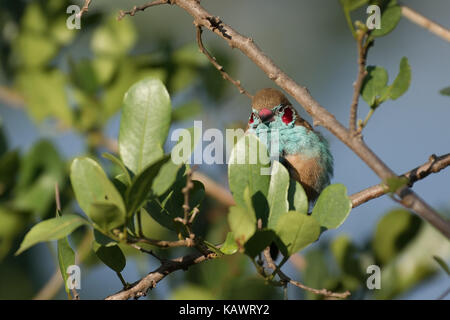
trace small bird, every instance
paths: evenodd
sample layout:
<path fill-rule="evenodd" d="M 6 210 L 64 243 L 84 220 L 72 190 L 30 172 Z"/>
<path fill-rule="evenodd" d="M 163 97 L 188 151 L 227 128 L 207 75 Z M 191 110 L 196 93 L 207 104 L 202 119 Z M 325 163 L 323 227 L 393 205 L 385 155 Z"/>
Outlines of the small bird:
<path fill-rule="evenodd" d="M 246 132 L 253 133 L 260 137 L 264 131 L 269 145 L 271 140 L 270 136 L 276 132 L 279 134 L 279 149 L 280 161 L 288 170 L 291 177 L 299 182 L 303 187 L 310 203 L 314 203 L 322 190 L 328 185 L 333 174 L 333 157 L 330 151 L 328 142 L 319 132 L 315 131 L 309 123 L 301 117 L 282 92 L 271 88 L 266 88 L 257 92 L 252 99 L 252 112 L 249 118 L 248 124 Z"/>

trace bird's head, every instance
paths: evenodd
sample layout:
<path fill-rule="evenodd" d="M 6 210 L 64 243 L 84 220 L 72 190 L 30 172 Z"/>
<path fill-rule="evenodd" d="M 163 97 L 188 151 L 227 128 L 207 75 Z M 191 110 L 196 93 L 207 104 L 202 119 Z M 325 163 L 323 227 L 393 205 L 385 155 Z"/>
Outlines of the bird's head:
<path fill-rule="evenodd" d="M 278 117 L 286 124 L 290 124 L 293 120 L 296 114 L 291 104 L 284 94 L 278 90 L 270 88 L 266 88 L 261 90 L 256 93 L 252 100 L 252 112 L 249 119 L 249 125 L 251 125 L 257 120 L 262 123 L 268 124 L 273 121 Z"/>

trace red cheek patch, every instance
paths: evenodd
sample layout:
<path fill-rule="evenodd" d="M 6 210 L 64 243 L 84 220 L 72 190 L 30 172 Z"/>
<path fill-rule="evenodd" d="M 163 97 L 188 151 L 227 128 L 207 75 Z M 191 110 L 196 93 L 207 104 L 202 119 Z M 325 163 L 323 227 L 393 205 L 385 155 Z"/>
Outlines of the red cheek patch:
<path fill-rule="evenodd" d="M 286 109 L 285 107 L 284 113 L 282 117 L 282 121 L 286 124 L 289 124 L 293 119 L 293 112 L 288 106 Z"/>
<path fill-rule="evenodd" d="M 254 122 L 254 118 L 253 113 L 252 113 L 248 123 L 251 124 Z"/>

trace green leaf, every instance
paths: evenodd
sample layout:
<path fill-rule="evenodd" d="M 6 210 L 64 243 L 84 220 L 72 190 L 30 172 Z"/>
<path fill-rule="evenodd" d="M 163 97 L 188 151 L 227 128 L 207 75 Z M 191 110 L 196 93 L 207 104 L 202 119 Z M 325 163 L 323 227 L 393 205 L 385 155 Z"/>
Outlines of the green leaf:
<path fill-rule="evenodd" d="M 194 101 L 189 102 L 182 105 L 174 109 L 172 115 L 172 120 L 173 122 L 184 121 L 192 118 L 196 116 L 202 112 L 202 106 L 199 101 L 194 100 Z"/>
<path fill-rule="evenodd" d="M 18 73 L 16 80 L 17 87 L 24 97 L 26 104 L 26 108 L 30 115 L 37 121 L 41 121 L 49 117 L 55 118 L 65 126 L 70 127 L 72 123 L 73 114 L 66 94 L 67 80 L 62 71 L 53 69 L 48 71 L 42 71 L 40 68 L 35 70 L 29 70 Z M 40 51 L 34 48 L 30 52 Z"/>
<path fill-rule="evenodd" d="M 66 292 L 69 293 L 69 289 L 67 285 L 68 276 L 67 271 L 68 267 L 75 264 L 75 254 L 72 248 L 71 248 L 67 237 L 58 240 L 57 245 L 58 258 L 60 271 L 64 281 L 65 287 Z"/>
<path fill-rule="evenodd" d="M 124 178 L 125 178 L 126 185 L 129 186 L 131 185 L 131 178 L 129 173 L 122 161 L 118 158 L 112 154 L 108 153 L 103 153 L 102 156 L 115 164 L 120 168 Z"/>
<path fill-rule="evenodd" d="M 171 160 L 165 163 L 162 167 L 158 174 L 154 180 L 152 188 L 153 191 L 156 196 L 159 196 L 165 193 L 175 182 L 177 178 L 177 174 L 183 166 L 190 158 L 191 154 L 194 150 L 196 145 L 200 139 L 200 134 L 196 135 L 194 132 L 195 128 L 192 128 L 187 129 L 183 129 L 184 134 L 180 135 L 179 139 L 177 143 L 174 147 L 171 152 Z M 174 158 L 176 156 L 181 163 L 175 165 Z M 181 147 L 182 153 L 177 153 Z M 185 143 L 184 139 L 189 139 Z M 190 148 L 187 151 L 186 148 Z"/>
<path fill-rule="evenodd" d="M 125 55 L 135 44 L 137 37 L 136 31 L 132 21 L 128 19 L 124 19 L 118 22 L 115 16 L 111 16 L 103 22 L 104 23 L 94 31 L 91 42 L 91 47 L 96 55 L 101 55 L 117 57 Z"/>
<path fill-rule="evenodd" d="M 88 224 L 86 220 L 77 215 L 71 214 L 67 214 L 62 216 L 42 221 L 31 228 L 31 230 L 27 233 L 18 250 L 14 255 L 18 255 L 24 251 L 38 243 L 48 241 L 60 239 L 66 236 L 82 225 Z"/>
<path fill-rule="evenodd" d="M 278 247 L 279 247 L 284 256 L 289 256 L 297 252 L 317 240 L 320 234 L 320 225 L 313 217 L 293 211 L 289 211 L 279 217 L 278 222 L 276 226 L 275 231 L 282 243 L 279 243 Z"/>
<path fill-rule="evenodd" d="M 184 197 L 182 190 L 186 185 L 185 167 L 184 166 L 178 171 L 176 183 L 171 188 L 162 195 L 148 202 L 145 209 L 151 216 L 154 220 L 163 226 L 171 230 L 179 231 L 179 223 L 175 223 L 174 220 L 177 217 L 182 217 L 184 214 L 183 206 L 184 202 Z M 190 194 L 189 205 L 191 209 L 199 206 L 203 200 L 205 192 L 203 184 L 201 182 L 193 180 L 194 187 Z"/>
<path fill-rule="evenodd" d="M 383 264 L 387 263 L 392 259 L 411 242 L 412 238 L 416 235 L 420 226 L 420 219 L 403 209 L 397 209 L 391 211 L 382 218 L 377 225 L 372 242 L 373 248 L 378 260 Z"/>
<path fill-rule="evenodd" d="M 244 245 L 245 252 L 249 257 L 253 258 L 256 256 L 272 243 L 276 237 L 275 231 L 271 230 L 257 230 L 246 242 Z"/>
<path fill-rule="evenodd" d="M 390 177 L 385 180 L 385 184 L 386 184 L 388 188 L 388 192 L 394 193 L 400 189 L 401 188 L 405 186 L 409 183 L 409 179 L 405 177 Z"/>
<path fill-rule="evenodd" d="M 39 34 L 35 34 L 31 32 L 24 32 L 19 34 L 19 35 L 15 40 L 14 47 L 18 58 L 22 65 L 27 69 L 37 68 L 41 67 L 45 65 L 56 55 L 58 51 L 58 47 L 56 43 L 44 35 Z"/>
<path fill-rule="evenodd" d="M 402 16 L 401 7 L 392 2 L 388 6 L 381 14 L 381 29 L 374 29 L 370 34 L 375 37 L 380 37 L 386 35 L 395 29 Z"/>
<path fill-rule="evenodd" d="M 276 226 L 279 216 L 289 211 L 288 200 L 288 192 L 290 180 L 288 170 L 279 162 L 274 160 L 273 164 L 272 171 L 267 199 L 269 204 L 269 209 L 268 228 L 273 228 Z"/>
<path fill-rule="evenodd" d="M 368 0 L 339 0 L 340 3 L 343 9 L 348 26 L 351 31 L 354 36 L 355 32 L 354 28 L 350 14 L 350 12 L 355 10 L 367 3 L 370 1 Z"/>
<path fill-rule="evenodd" d="M 290 183 L 288 193 L 289 210 L 291 211 L 295 211 L 299 212 L 303 214 L 307 214 L 308 212 L 309 205 L 307 197 L 305 192 L 301 184 L 297 181 L 293 179 L 290 179 Z"/>
<path fill-rule="evenodd" d="M 150 163 L 163 156 L 163 146 L 167 136 L 171 119 L 171 104 L 169 95 L 163 83 L 157 79 L 150 78 L 141 81 L 132 86 L 125 95 L 119 137 L 119 151 L 121 158 L 126 166 L 133 172 L 137 174 L 143 170 Z"/>
<path fill-rule="evenodd" d="M 126 212 L 124 202 L 122 197 L 113 184 L 108 178 L 103 170 L 97 162 L 87 157 L 80 157 L 73 160 L 70 171 L 70 177 L 75 196 L 81 208 L 97 225 L 101 225 L 105 227 L 113 226 L 118 226 L 119 222 L 125 223 L 125 218 Z M 100 215 L 103 211 L 104 215 Z"/>
<path fill-rule="evenodd" d="M 270 164 L 267 154 L 267 149 L 254 134 L 242 136 L 232 150 L 228 168 L 228 176 L 230 189 L 238 206 L 247 207 L 244 197 L 244 190 L 248 187 L 249 191 L 249 195 L 252 200 L 255 210 L 259 216 L 264 216 L 268 214 L 268 209 L 267 198 L 270 182 L 270 176 L 268 172 Z M 264 159 L 265 155 L 268 159 Z"/>
<path fill-rule="evenodd" d="M 351 210 L 352 205 L 350 200 L 347 195 L 347 188 L 342 184 L 332 184 L 327 187 L 321 192 L 312 212 L 312 217 L 316 219 L 323 228 L 332 229 L 339 227 L 344 222 Z"/>
<path fill-rule="evenodd" d="M 221 252 L 227 255 L 231 255 L 237 252 L 238 250 L 238 246 L 234 238 L 233 232 L 228 232 L 225 241 L 220 249 Z"/>
<path fill-rule="evenodd" d="M 130 216 L 134 214 L 144 203 L 150 193 L 152 185 L 162 166 L 170 160 L 170 156 L 165 156 L 160 160 L 153 164 L 152 164 L 135 176 L 131 185 L 126 194 L 127 204 L 127 215 Z"/>
<path fill-rule="evenodd" d="M 440 94 L 448 96 L 450 96 L 450 86 L 445 88 L 444 88 L 439 91 L 440 93 Z"/>
<path fill-rule="evenodd" d="M 113 229 L 118 227 L 124 224 L 124 217 L 123 213 L 116 204 L 109 202 L 95 202 L 91 204 L 89 212 L 89 216 L 96 225 L 101 230 L 107 233 Z"/>
<path fill-rule="evenodd" d="M 399 72 L 396 78 L 393 83 L 389 87 L 389 98 L 393 100 L 397 99 L 405 93 L 408 89 L 410 85 L 411 79 L 411 68 L 406 57 L 403 57 L 400 63 Z"/>
<path fill-rule="evenodd" d="M 256 219 L 253 213 L 239 206 L 234 206 L 230 208 L 228 216 L 228 221 L 231 231 L 233 232 L 234 238 L 238 245 L 242 248 L 246 241 L 255 233 L 256 229 Z"/>
<path fill-rule="evenodd" d="M 433 258 L 447 274 L 448 275 L 450 276 L 450 268 L 443 259 L 437 256 L 433 256 Z"/>
<path fill-rule="evenodd" d="M 384 68 L 376 66 L 367 66 L 367 74 L 363 82 L 361 90 L 361 94 L 363 98 L 368 104 L 371 108 L 376 108 L 380 102 L 376 100 L 387 90 L 388 77 L 388 73 Z"/>
<path fill-rule="evenodd" d="M 119 273 L 124 269 L 126 264 L 126 260 L 124 255 L 122 251 L 118 245 L 114 245 L 108 246 L 101 245 L 94 241 L 93 248 L 95 253 L 100 260 L 106 265 L 113 270 Z"/>

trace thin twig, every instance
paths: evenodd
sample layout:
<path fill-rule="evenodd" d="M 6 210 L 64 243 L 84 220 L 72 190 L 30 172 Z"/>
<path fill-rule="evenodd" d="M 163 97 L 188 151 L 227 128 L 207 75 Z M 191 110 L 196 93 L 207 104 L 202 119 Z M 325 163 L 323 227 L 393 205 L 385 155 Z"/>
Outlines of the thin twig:
<path fill-rule="evenodd" d="M 401 7 L 402 11 L 402 15 L 414 23 L 426 29 L 430 32 L 449 42 L 450 42 L 450 30 L 436 23 L 425 17 L 419 13 L 410 8 L 406 6 L 402 5 Z"/>
<path fill-rule="evenodd" d="M 437 173 L 450 165 L 450 153 L 438 157 L 434 155 L 430 156 L 429 160 L 425 163 L 407 172 L 399 177 L 406 177 L 408 180 L 408 184 L 411 188 L 414 183 L 425 178 L 433 173 Z M 384 195 L 388 192 L 386 188 L 383 184 L 379 184 L 363 190 L 350 196 L 352 203 L 352 207 L 354 208 L 373 199 L 377 198 Z"/>
<path fill-rule="evenodd" d="M 166 4 L 170 4 L 171 2 L 171 0 L 154 0 L 156 1 L 151 1 L 143 5 L 139 6 L 134 6 L 133 9 L 132 9 L 128 11 L 122 11 L 124 10 L 119 11 L 118 21 L 119 20 L 123 19 L 126 15 L 134 16 L 138 11 L 143 11 L 148 8 L 154 6 Z"/>
<path fill-rule="evenodd" d="M 274 270 L 283 282 L 288 283 L 295 286 L 318 295 L 322 295 L 326 297 L 329 297 L 343 299 L 347 298 L 351 292 L 347 291 L 340 293 L 333 292 L 326 289 L 317 289 L 309 287 L 297 281 L 293 280 L 281 271 L 276 265 L 270 255 L 270 247 L 267 247 L 264 251 L 264 256 L 266 260 L 267 265 L 270 269 Z"/>
<path fill-rule="evenodd" d="M 197 42 L 200 52 L 204 54 L 214 67 L 221 73 L 223 78 L 233 84 L 238 89 L 241 94 L 244 94 L 251 99 L 252 99 L 253 96 L 247 91 L 243 88 L 240 81 L 239 80 L 235 80 L 225 71 L 223 66 L 218 63 L 216 58 L 211 55 L 204 46 L 202 40 L 202 27 L 196 24 L 196 34 Z"/>
<path fill-rule="evenodd" d="M 78 14 L 77 13 L 77 18 L 81 18 L 83 15 L 83 14 L 88 12 L 89 8 L 89 6 L 92 0 L 85 0 L 84 6 L 82 8 Z"/>
<path fill-rule="evenodd" d="M 164 260 L 155 254 L 152 250 L 148 250 L 143 248 L 139 246 L 134 243 L 128 243 L 130 246 L 140 251 L 141 252 L 146 253 L 154 257 L 161 262 L 165 261 Z"/>
<path fill-rule="evenodd" d="M 125 300 L 134 298 L 135 299 L 146 295 L 149 289 L 154 288 L 158 282 L 168 275 L 178 270 L 187 270 L 191 266 L 217 257 L 215 253 L 210 253 L 206 256 L 201 253 L 197 253 L 169 260 L 164 261 L 159 268 L 154 271 L 149 273 L 148 275 L 132 284 L 127 288 L 106 298 L 108 300 Z"/>
<path fill-rule="evenodd" d="M 368 38 L 368 34 L 366 29 L 359 29 L 356 33 L 357 41 L 358 57 L 357 61 L 358 67 L 358 73 L 357 78 L 354 84 L 354 89 L 351 107 L 350 108 L 350 115 L 349 128 L 352 133 L 356 133 L 357 115 L 358 104 L 360 93 L 364 79 L 367 75 L 366 64 L 367 55 L 369 46 L 366 42 Z"/>

